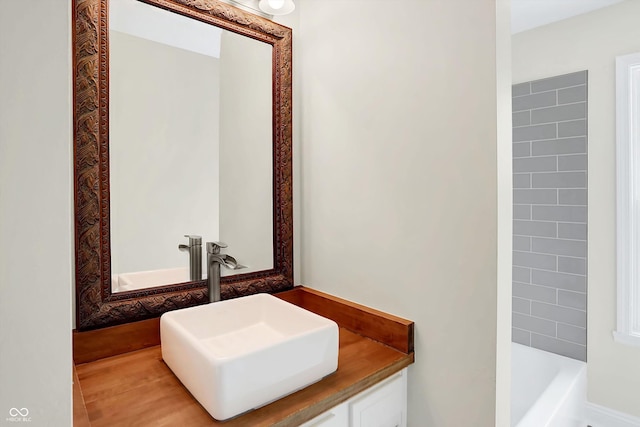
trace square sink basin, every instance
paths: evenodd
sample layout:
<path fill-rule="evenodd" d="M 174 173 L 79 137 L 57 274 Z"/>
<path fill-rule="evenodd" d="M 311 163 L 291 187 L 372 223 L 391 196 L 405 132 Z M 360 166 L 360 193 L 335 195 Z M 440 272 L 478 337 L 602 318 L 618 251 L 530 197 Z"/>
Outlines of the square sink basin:
<path fill-rule="evenodd" d="M 339 340 L 337 323 L 267 294 L 257 294 L 250 296 L 167 312 L 160 318 L 161 348 L 163 360 L 202 406 L 216 419 L 221 421 L 262 406 L 307 386 L 334 372 L 337 368 Z"/>

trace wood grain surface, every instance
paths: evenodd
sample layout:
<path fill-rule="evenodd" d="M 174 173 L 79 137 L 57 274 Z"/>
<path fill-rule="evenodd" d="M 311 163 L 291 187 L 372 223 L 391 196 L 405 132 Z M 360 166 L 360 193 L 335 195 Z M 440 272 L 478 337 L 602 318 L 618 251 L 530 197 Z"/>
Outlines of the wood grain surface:
<path fill-rule="evenodd" d="M 74 364 L 73 371 L 73 427 L 89 427 L 91 426 L 80 386 L 79 381 L 76 370 L 75 366 Z"/>
<path fill-rule="evenodd" d="M 340 326 L 357 333 L 383 343 L 405 353 L 410 353 L 414 351 L 414 322 L 328 294 L 301 285 L 291 290 L 275 294 L 277 297 L 327 318 L 334 320 Z"/>
<path fill-rule="evenodd" d="M 85 332 L 73 331 L 73 352 L 74 362 L 77 364 L 85 363 L 108 357 L 133 351 L 152 346 L 160 345 L 159 318 L 152 319 Z"/>

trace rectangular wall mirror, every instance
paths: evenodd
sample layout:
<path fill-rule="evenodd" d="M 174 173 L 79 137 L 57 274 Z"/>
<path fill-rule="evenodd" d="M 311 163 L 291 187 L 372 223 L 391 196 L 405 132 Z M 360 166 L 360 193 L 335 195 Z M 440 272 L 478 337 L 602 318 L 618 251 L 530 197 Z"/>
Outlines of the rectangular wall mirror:
<path fill-rule="evenodd" d="M 245 268 L 222 275 L 222 299 L 262 292 L 276 292 L 293 286 L 292 182 L 291 157 L 291 30 L 264 18 L 243 11 L 216 0 L 74 0 L 74 152 L 76 236 L 76 325 L 80 331 L 155 317 L 168 310 L 207 302 L 205 242 L 221 241 L 229 245 L 224 251 L 234 256 Z M 201 235 L 202 257 L 196 270 L 189 251 L 187 235 Z"/>

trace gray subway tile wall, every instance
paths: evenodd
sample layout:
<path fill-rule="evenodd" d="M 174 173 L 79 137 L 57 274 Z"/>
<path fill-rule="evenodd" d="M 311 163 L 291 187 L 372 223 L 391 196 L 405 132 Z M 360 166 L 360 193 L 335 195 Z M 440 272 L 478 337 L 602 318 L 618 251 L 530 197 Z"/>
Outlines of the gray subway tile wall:
<path fill-rule="evenodd" d="M 587 71 L 577 72 L 543 79 L 530 82 L 531 92 L 532 93 L 561 89 L 575 86 L 584 85 L 586 86 L 587 82 Z"/>
<path fill-rule="evenodd" d="M 512 298 L 512 302 L 513 312 L 516 313 L 520 313 L 529 315 L 530 313 L 530 303 L 528 300 L 520 298 L 514 297 Z"/>
<path fill-rule="evenodd" d="M 533 174 L 532 179 L 532 188 L 586 188 L 587 181 L 586 180 L 586 172 L 551 172 L 547 173 L 543 173 Z"/>
<path fill-rule="evenodd" d="M 587 189 L 562 189 L 558 191 L 559 197 L 559 203 L 565 205 L 573 205 L 586 206 L 587 202 Z"/>
<path fill-rule="evenodd" d="M 586 223 L 587 215 L 586 206 L 552 206 L 532 205 L 532 220 L 549 221 L 556 221 L 573 222 Z"/>
<path fill-rule="evenodd" d="M 512 341 L 581 360 L 586 361 L 587 239 L 587 71 L 582 71 L 565 75 L 514 85 L 512 89 L 513 111 L 513 285 Z"/>
<path fill-rule="evenodd" d="M 512 331 L 512 341 L 517 342 L 525 345 L 530 346 L 530 337 L 531 333 L 530 332 L 515 328 L 513 328 Z"/>
<path fill-rule="evenodd" d="M 548 237 L 557 237 L 557 227 L 555 223 L 544 221 L 533 221 L 515 220 L 514 218 L 513 225 L 513 231 L 514 235 Z"/>
<path fill-rule="evenodd" d="M 531 111 L 531 124 L 538 124 L 574 120 L 586 117 L 586 102 L 578 102 L 580 103 L 569 104 L 558 106 L 545 108 L 533 109 Z"/>
<path fill-rule="evenodd" d="M 585 352 L 586 346 L 566 340 L 531 332 L 530 343 L 531 346 L 539 349 L 562 355 L 580 360 L 585 360 L 586 358 Z"/>
<path fill-rule="evenodd" d="M 513 142 L 517 142 L 539 140 L 546 140 L 557 137 L 557 128 L 556 124 L 543 124 L 545 125 L 525 126 L 519 127 L 513 129 Z"/>
<path fill-rule="evenodd" d="M 514 174 L 513 176 L 513 180 L 514 188 L 530 188 L 531 186 L 531 178 L 530 174 Z"/>
<path fill-rule="evenodd" d="M 513 296 L 527 299 L 531 301 L 535 301 L 551 303 L 557 303 L 557 292 L 549 287 L 533 285 L 523 283 L 513 282 Z"/>
<path fill-rule="evenodd" d="M 531 143 L 532 156 L 549 155 L 569 154 L 580 153 L 586 153 L 586 136 L 577 136 L 573 135 L 572 137 L 559 137 L 555 139 L 535 141 Z M 558 123 L 558 128 L 561 128 L 562 123 Z M 586 134 L 586 125 L 584 131 Z"/>
<path fill-rule="evenodd" d="M 586 275 L 587 270 L 586 267 L 586 259 L 576 258 L 558 257 L 558 271 L 580 275 Z"/>
<path fill-rule="evenodd" d="M 580 292 L 586 292 L 586 278 L 580 275 L 563 273 L 551 271 L 533 269 L 532 272 L 531 279 L 534 284 L 552 288 L 555 291 L 562 289 Z"/>
<path fill-rule="evenodd" d="M 587 124 L 586 120 L 576 120 L 574 121 L 569 121 L 561 123 L 558 123 L 558 137 L 561 138 L 572 137 L 576 137 L 582 135 L 586 135 L 586 128 Z M 580 141 L 584 140 L 581 138 L 575 138 Z M 586 137 L 583 142 L 586 144 Z"/>

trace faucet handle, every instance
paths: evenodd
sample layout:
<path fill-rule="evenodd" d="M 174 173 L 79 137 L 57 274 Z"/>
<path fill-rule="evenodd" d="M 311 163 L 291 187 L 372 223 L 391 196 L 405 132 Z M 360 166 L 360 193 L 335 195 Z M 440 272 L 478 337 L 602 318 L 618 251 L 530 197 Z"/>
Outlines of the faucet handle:
<path fill-rule="evenodd" d="M 190 250 L 192 247 L 197 246 L 201 246 L 202 242 L 202 237 L 198 235 L 184 235 L 184 237 L 188 237 L 189 241 L 188 245 L 180 244 L 179 244 L 178 248 L 183 251 Z"/>
<path fill-rule="evenodd" d="M 216 254 L 220 253 L 220 249 L 225 248 L 228 246 L 226 243 L 218 242 L 207 242 L 206 246 L 207 248 L 207 252 L 212 254 Z"/>

